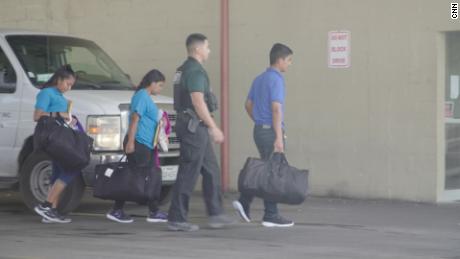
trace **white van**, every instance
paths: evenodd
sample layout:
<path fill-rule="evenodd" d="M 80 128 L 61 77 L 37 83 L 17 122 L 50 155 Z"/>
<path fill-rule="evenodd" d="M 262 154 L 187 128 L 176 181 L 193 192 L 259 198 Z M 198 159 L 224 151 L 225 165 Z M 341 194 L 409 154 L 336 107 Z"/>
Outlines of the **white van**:
<path fill-rule="evenodd" d="M 83 170 L 83 176 L 75 180 L 66 190 L 60 210 L 71 211 L 78 206 L 85 186 L 92 186 L 94 179 L 94 169 L 96 165 L 120 160 L 122 153 L 122 140 L 127 132 L 128 124 L 129 103 L 134 89 L 131 80 L 106 53 L 92 41 L 67 35 L 0 29 L 0 189 L 19 189 L 27 206 L 31 208 L 46 198 L 50 184 L 51 166 L 49 157 L 43 152 L 33 152 L 32 136 L 35 125 L 33 118 L 35 100 L 40 85 L 47 81 L 56 69 L 65 64 L 70 64 L 77 75 L 77 80 L 71 91 L 64 95 L 73 102 L 73 113 L 78 117 L 94 140 L 94 149 L 90 165 Z M 160 108 L 168 112 L 173 126 L 173 132 L 170 137 L 169 152 L 160 154 L 163 184 L 161 200 L 165 201 L 177 176 L 179 153 L 179 143 L 174 131 L 175 116 L 172 97 L 156 96 L 152 98 Z"/>

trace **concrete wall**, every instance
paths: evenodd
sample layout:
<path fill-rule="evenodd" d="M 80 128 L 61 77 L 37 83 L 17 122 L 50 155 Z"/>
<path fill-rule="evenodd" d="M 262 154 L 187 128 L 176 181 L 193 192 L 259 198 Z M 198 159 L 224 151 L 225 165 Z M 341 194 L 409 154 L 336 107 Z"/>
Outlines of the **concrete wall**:
<path fill-rule="evenodd" d="M 175 70 L 186 57 L 185 42 L 187 35 L 193 32 L 201 32 L 208 36 L 211 46 L 211 55 L 206 67 L 211 77 L 211 82 L 215 89 L 219 91 L 219 26 L 220 10 L 219 1 L 199 0 L 188 1 L 176 0 L 24 0 L 0 0 L 0 28 L 14 28 L 45 31 L 66 33 L 90 39 L 94 41 L 104 49 L 132 78 L 135 84 L 139 83 L 143 75 L 152 68 L 158 68 L 165 73 L 167 80 L 171 80 Z M 172 87 L 164 88 L 164 94 L 172 95 Z"/>
<path fill-rule="evenodd" d="M 68 14 L 70 10 L 69 7 L 69 1 L 51 0 L 0 0 L 0 28 L 20 28 L 32 30 L 36 30 L 56 32 L 68 32 L 69 18 Z"/>
<path fill-rule="evenodd" d="M 286 119 L 288 139 L 288 159 L 295 166 L 311 169 L 311 189 L 314 194 L 369 198 L 400 199 L 422 201 L 435 201 L 442 190 L 444 138 L 443 117 L 444 85 L 437 75 L 442 72 L 442 30 L 460 30 L 460 22 L 449 19 L 450 1 L 412 0 L 398 1 L 289 0 L 230 0 L 230 136 L 231 141 L 230 168 L 232 188 L 236 186 L 236 179 L 246 157 L 258 154 L 252 142 L 252 125 L 242 109 L 252 79 L 268 66 L 268 50 L 275 41 L 285 43 L 294 49 L 294 64 L 286 75 L 287 91 Z M 191 32 L 204 32 L 211 40 L 212 56 L 206 66 L 216 91 L 219 87 L 219 0 L 162 0 L 158 1 L 86 0 L 41 0 L 0 0 L 0 27 L 26 28 L 69 33 L 93 39 L 106 50 L 137 83 L 145 72 L 152 67 L 162 69 L 169 80 L 185 55 L 184 38 Z M 332 30 L 351 30 L 351 69 L 331 69 L 327 67 L 327 33 Z M 172 93 L 172 88 L 164 90 L 167 95 Z"/>
<path fill-rule="evenodd" d="M 437 40 L 442 30 L 460 30 L 460 23 L 450 19 L 450 1 L 291 1 L 287 4 L 281 1 L 253 1 L 233 0 L 231 6 L 231 47 L 232 67 L 231 86 L 235 88 L 231 95 L 232 110 L 231 125 L 249 121 L 244 113 L 240 112 L 244 98 L 241 92 L 247 92 L 252 79 L 267 66 L 267 53 L 272 43 L 279 41 L 289 44 L 294 50 L 294 63 L 290 71 L 286 74 L 287 92 L 288 157 L 292 164 L 311 169 L 311 186 L 314 194 L 374 198 L 401 199 L 423 201 L 436 201 L 443 181 L 443 145 L 444 139 L 442 123 L 443 84 L 438 85 L 437 78 L 438 66 L 445 66 L 437 63 L 438 48 Z M 331 69 L 327 67 L 327 32 L 333 30 L 351 30 L 351 69 Z M 237 171 L 247 154 L 256 154 L 254 147 L 232 145 L 232 172 Z M 251 134 L 249 127 L 242 131 L 240 127 L 232 130 L 232 139 L 249 139 Z"/>

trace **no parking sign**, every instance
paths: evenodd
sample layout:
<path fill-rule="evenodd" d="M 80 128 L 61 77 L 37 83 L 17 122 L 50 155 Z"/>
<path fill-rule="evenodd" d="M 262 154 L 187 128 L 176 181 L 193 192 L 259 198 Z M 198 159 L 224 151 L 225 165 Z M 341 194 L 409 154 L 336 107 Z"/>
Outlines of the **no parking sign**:
<path fill-rule="evenodd" d="M 351 66 L 350 53 L 351 47 L 350 43 L 351 33 L 348 31 L 330 31 L 328 34 L 328 68 L 347 68 Z"/>

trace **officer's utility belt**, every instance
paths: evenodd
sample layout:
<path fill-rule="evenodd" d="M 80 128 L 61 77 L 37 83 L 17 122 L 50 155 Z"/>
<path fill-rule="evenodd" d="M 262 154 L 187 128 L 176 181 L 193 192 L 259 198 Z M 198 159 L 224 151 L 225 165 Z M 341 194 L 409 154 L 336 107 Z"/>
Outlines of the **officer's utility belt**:
<path fill-rule="evenodd" d="M 196 112 L 189 108 L 187 108 L 187 109 L 178 113 L 180 118 L 178 119 L 181 119 L 188 120 L 187 125 L 188 132 L 195 133 L 197 129 L 200 124 L 204 125 L 204 124 L 203 120 L 200 119 L 196 113 Z"/>

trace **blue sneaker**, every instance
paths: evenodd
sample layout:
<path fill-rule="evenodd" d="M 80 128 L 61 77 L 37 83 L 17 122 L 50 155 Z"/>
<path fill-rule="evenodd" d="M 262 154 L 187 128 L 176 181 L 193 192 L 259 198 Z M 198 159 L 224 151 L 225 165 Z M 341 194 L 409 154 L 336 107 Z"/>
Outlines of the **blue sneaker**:
<path fill-rule="evenodd" d="M 152 223 L 156 223 L 167 222 L 168 220 L 168 214 L 164 212 L 157 210 L 159 211 L 154 212 L 150 211 L 148 216 L 146 219 L 146 221 Z"/>
<path fill-rule="evenodd" d="M 120 223 L 132 223 L 133 221 L 133 220 L 129 215 L 125 214 L 123 210 L 113 210 L 106 214 L 106 218 L 113 221 Z"/>

